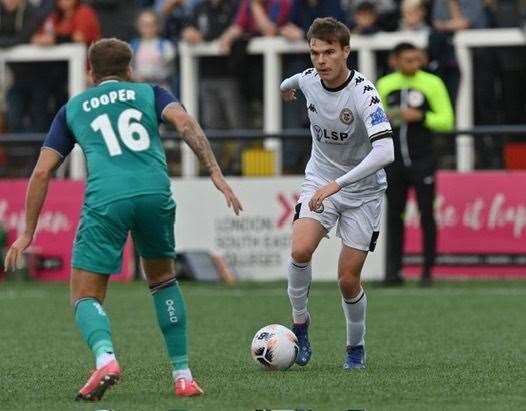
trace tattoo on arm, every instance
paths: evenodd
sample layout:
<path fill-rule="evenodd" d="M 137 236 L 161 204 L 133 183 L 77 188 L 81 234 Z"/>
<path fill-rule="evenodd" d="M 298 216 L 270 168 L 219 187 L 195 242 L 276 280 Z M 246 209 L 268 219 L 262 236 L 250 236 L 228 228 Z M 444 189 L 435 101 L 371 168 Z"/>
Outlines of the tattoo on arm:
<path fill-rule="evenodd" d="M 185 123 L 183 127 L 179 130 L 182 138 L 191 148 L 197 156 L 203 166 L 207 169 L 210 174 L 217 171 L 220 171 L 218 164 L 209 142 L 200 126 L 191 116 Z"/>

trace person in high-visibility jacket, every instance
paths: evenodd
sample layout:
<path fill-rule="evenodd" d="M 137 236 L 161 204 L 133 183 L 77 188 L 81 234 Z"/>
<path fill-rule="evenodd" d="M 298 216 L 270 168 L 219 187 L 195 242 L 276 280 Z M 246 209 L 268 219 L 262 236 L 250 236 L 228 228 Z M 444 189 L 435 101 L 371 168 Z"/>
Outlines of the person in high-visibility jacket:
<path fill-rule="evenodd" d="M 433 151 L 433 132 L 450 131 L 454 125 L 454 117 L 453 110 L 447 90 L 443 82 L 439 77 L 421 70 L 422 62 L 422 51 L 410 43 L 401 43 L 394 48 L 392 56 L 396 71 L 379 79 L 377 83 L 377 88 L 393 127 L 395 154 L 395 161 L 386 168 L 388 181 L 387 198 L 388 202 L 387 213 L 387 255 L 385 279 L 386 284 L 401 284 L 403 280 L 401 272 L 404 238 L 404 212 L 409 188 L 414 187 L 421 216 L 421 223 L 423 234 L 424 261 L 421 279 L 421 285 L 430 285 L 432 272 L 436 254 L 437 230 L 433 210 L 435 191 L 435 175 L 436 167 Z"/>

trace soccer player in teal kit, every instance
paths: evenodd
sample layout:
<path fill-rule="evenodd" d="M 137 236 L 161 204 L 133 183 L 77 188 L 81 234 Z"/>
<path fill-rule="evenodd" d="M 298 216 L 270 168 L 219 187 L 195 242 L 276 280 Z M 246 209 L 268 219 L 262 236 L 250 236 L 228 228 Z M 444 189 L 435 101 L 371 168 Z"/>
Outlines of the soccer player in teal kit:
<path fill-rule="evenodd" d="M 165 156 L 158 132 L 159 123 L 163 120 L 174 125 L 183 139 L 193 150 L 207 169 L 216 188 L 224 194 L 228 205 L 238 214 L 243 207 L 224 178 L 202 129 L 168 91 L 156 86 L 130 82 L 132 51 L 126 43 L 116 39 L 102 39 L 89 48 L 90 73 L 96 86 L 71 99 L 56 115 L 29 183 L 26 200 L 25 231 L 10 248 L 6 256 L 5 267 L 10 270 L 16 267 L 20 254 L 31 244 L 52 174 L 78 142 L 86 157 L 88 175 L 84 206 L 74 245 L 71 278 L 71 300 L 74 305 L 75 319 L 82 335 L 95 357 L 96 369 L 77 395 L 77 400 L 100 400 L 107 388 L 119 380 L 121 372 L 113 346 L 109 319 L 102 306 L 106 292 L 109 275 L 120 270 L 123 246 L 131 230 L 152 293 L 158 321 L 165 340 L 173 371 L 175 393 L 179 396 L 203 395 L 188 366 L 186 334 L 186 307 L 174 273 L 174 243 L 175 203 L 172 197 Z"/>

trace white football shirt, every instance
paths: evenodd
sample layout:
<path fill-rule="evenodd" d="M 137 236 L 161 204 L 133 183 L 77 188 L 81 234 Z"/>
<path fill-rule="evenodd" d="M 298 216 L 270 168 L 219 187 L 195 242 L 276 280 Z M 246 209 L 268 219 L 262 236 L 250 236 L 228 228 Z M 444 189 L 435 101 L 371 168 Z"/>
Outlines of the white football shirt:
<path fill-rule="evenodd" d="M 322 81 L 314 68 L 310 68 L 290 79 L 299 86 L 306 98 L 306 105 L 310 122 L 310 128 L 313 140 L 311 155 L 305 170 L 306 181 L 320 186 L 335 180 L 345 174 L 361 162 L 372 149 L 372 142 L 381 138 L 391 137 L 391 126 L 386 115 L 375 87 L 364 75 L 357 71 L 351 70 L 349 77 L 339 88 L 329 89 Z M 380 169 L 375 173 L 345 187 L 340 191 L 341 195 L 350 199 L 365 199 L 377 196 L 385 191 L 387 184 L 384 170 Z"/>

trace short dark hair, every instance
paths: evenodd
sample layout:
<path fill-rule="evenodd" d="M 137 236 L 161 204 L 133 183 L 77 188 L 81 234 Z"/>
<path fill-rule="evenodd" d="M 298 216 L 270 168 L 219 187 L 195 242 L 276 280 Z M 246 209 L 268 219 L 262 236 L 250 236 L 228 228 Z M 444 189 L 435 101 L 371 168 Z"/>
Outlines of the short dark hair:
<path fill-rule="evenodd" d="M 95 76 L 99 78 L 113 76 L 124 77 L 126 74 L 131 62 L 133 54 L 130 46 L 124 41 L 114 38 L 106 38 L 93 43 L 88 50 L 88 59 L 92 70 Z"/>
<path fill-rule="evenodd" d="M 323 18 L 316 18 L 310 27 L 307 33 L 307 38 L 309 42 L 314 38 L 330 43 L 338 42 L 342 47 L 349 46 L 350 38 L 350 31 L 346 25 L 332 17 L 325 17 Z"/>
<path fill-rule="evenodd" d="M 414 44 L 407 42 L 403 42 L 398 44 L 392 49 L 392 54 L 397 57 L 403 52 L 409 50 L 418 50 L 418 49 Z"/>
<path fill-rule="evenodd" d="M 363 12 L 375 14 L 378 12 L 374 3 L 368 1 L 364 1 L 364 2 L 359 3 L 357 7 L 355 12 Z"/>

